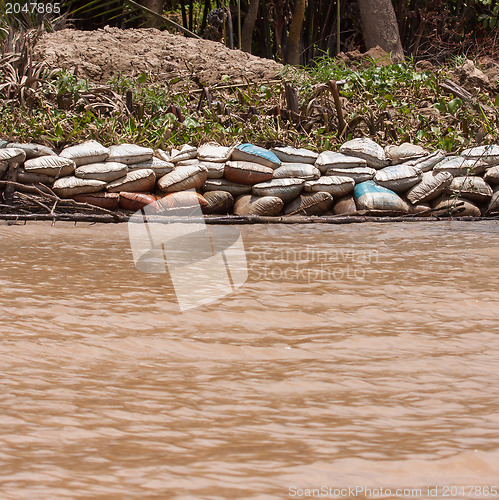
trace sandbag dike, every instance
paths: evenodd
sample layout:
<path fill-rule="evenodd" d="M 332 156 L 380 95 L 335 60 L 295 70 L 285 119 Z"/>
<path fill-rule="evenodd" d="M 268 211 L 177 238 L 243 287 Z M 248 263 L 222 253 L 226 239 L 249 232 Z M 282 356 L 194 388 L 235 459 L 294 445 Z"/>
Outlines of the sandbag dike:
<path fill-rule="evenodd" d="M 328 151 L 319 152 L 288 146 L 266 149 L 250 144 L 239 144 L 229 147 L 209 142 L 198 147 L 188 145 L 167 151 L 128 144 L 105 146 L 95 141 L 70 146 L 57 153 L 49 148 L 34 144 L 3 143 L 0 149 L 0 188 L 3 198 L 0 215 L 4 219 L 53 219 L 111 221 L 126 221 L 136 211 L 148 206 L 148 213 L 157 216 L 188 216 L 200 208 L 207 220 L 214 222 L 283 222 L 387 220 L 419 220 L 423 217 L 437 219 L 444 217 L 471 218 L 496 217 L 499 213 L 499 145 L 480 146 L 464 150 L 460 155 L 450 156 L 439 150 L 431 152 L 417 145 L 407 143 L 382 147 L 368 138 L 358 138 L 343 143 L 338 152 Z"/>

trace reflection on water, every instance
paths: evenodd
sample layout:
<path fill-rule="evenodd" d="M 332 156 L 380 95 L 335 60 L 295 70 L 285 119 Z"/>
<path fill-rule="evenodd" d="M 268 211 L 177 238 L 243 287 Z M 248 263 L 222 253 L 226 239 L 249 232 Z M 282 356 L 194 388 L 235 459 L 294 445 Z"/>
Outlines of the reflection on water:
<path fill-rule="evenodd" d="M 360 485 L 389 488 L 455 485 L 495 485 L 499 476 L 499 272 L 499 223 L 417 223 L 380 225 L 240 226 L 251 272 L 245 286 L 221 301 L 180 314 L 169 278 L 135 271 L 125 225 L 32 224 L 0 228 L 1 341 L 0 498 L 289 498 L 290 488 Z"/>

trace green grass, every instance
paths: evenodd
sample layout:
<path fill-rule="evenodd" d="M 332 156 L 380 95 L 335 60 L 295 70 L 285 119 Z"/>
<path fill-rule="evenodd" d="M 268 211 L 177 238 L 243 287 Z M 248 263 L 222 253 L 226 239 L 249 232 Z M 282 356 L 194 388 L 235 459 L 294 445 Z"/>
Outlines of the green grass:
<path fill-rule="evenodd" d="M 237 141 L 245 141 L 268 147 L 277 144 L 293 144 L 318 150 L 333 149 L 346 140 L 359 136 L 369 136 L 381 144 L 408 141 L 418 143 L 431 149 L 441 148 L 451 153 L 476 143 L 479 137 L 487 144 L 496 140 L 499 126 L 498 111 L 499 100 L 495 95 L 476 94 L 470 102 L 443 92 L 440 85 L 452 67 L 438 69 L 435 73 L 417 71 L 411 59 L 402 64 L 377 67 L 373 64 L 349 68 L 342 62 L 325 56 L 308 69 L 285 68 L 282 77 L 296 89 L 299 101 L 299 116 L 289 116 L 283 83 L 232 85 L 230 79 L 209 89 L 211 104 L 205 99 L 194 82 L 175 79 L 165 82 L 152 81 L 146 73 L 134 78 L 121 75 L 111 80 L 105 88 L 80 79 L 65 71 L 42 71 L 37 82 L 24 81 L 21 74 L 16 76 L 16 86 L 8 85 L 13 73 L 0 66 L 0 128 L 4 139 L 40 142 L 57 148 L 91 138 L 107 145 L 124 141 L 156 147 L 165 148 L 186 143 L 198 144 L 211 140 L 227 145 Z M 338 119 L 332 96 L 326 83 L 331 80 L 337 80 L 345 122 L 350 126 L 342 132 L 338 130 Z M 133 108 L 130 114 L 126 107 L 127 93 L 132 95 Z"/>

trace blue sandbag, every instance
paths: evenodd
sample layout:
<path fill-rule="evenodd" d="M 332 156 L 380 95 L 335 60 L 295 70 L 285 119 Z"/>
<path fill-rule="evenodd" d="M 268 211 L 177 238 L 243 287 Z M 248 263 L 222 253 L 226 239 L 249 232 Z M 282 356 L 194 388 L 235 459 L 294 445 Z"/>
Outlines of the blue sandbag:
<path fill-rule="evenodd" d="M 354 189 L 354 197 L 359 210 L 367 210 L 370 212 L 396 214 L 404 214 L 409 212 L 409 206 L 404 200 L 393 191 L 378 185 L 372 181 L 366 181 L 356 185 Z"/>
<path fill-rule="evenodd" d="M 261 164 L 274 169 L 278 168 L 281 164 L 281 160 L 271 151 L 248 143 L 245 143 L 238 146 L 233 150 L 231 159 L 237 161 L 247 161 Z"/>

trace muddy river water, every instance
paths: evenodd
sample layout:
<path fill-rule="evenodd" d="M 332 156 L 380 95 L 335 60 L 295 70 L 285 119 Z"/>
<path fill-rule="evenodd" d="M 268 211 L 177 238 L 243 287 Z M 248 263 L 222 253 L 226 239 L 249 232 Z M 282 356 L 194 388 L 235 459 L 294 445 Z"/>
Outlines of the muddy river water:
<path fill-rule="evenodd" d="M 240 225 L 249 271 L 248 281 L 236 291 L 213 303 L 180 312 L 171 280 L 162 275 L 140 273 L 134 266 L 126 225 L 55 224 L 0 225 L 0 499 L 135 498 L 357 498 L 499 498 L 499 222 L 461 222 L 330 225 Z"/>

